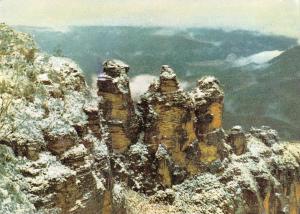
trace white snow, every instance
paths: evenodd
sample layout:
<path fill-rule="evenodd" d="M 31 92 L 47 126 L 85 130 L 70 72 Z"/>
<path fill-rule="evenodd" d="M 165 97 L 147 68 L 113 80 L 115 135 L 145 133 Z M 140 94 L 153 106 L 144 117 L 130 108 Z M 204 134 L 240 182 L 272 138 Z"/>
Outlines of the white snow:
<path fill-rule="evenodd" d="M 55 57 L 53 56 L 49 58 L 49 62 L 52 66 L 53 69 L 57 71 L 61 71 L 59 70 L 65 66 L 63 65 L 70 65 L 68 66 L 78 71 L 80 71 L 80 73 L 83 73 L 79 66 L 72 60 L 68 58 L 62 57 Z"/>

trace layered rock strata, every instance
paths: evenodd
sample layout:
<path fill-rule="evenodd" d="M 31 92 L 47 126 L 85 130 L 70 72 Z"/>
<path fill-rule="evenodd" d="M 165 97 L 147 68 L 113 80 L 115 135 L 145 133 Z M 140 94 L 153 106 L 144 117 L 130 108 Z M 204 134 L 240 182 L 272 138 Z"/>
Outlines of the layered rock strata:
<path fill-rule="evenodd" d="M 197 86 L 191 93 L 194 103 L 195 109 L 196 121 L 195 126 L 196 134 L 199 140 L 200 159 L 204 164 L 209 164 L 224 157 L 224 132 L 222 129 L 222 118 L 224 102 L 224 94 L 219 82 L 215 77 L 208 76 L 200 79 Z"/>
<path fill-rule="evenodd" d="M 138 125 L 138 119 L 135 113 L 133 102 L 131 98 L 130 90 L 129 85 L 129 79 L 127 73 L 129 70 L 129 66 L 120 61 L 114 60 L 110 60 L 103 63 L 103 74 L 102 71 L 99 75 L 97 84 L 98 86 L 98 95 L 102 97 L 103 101 L 101 102 L 100 107 L 103 110 L 104 124 L 108 126 L 109 131 L 111 140 L 111 146 L 113 151 L 117 153 L 121 153 L 126 151 L 133 142 L 137 140 Z"/>
<path fill-rule="evenodd" d="M 246 135 L 243 129 L 239 126 L 234 126 L 229 132 L 226 140 L 231 147 L 232 147 L 233 151 L 236 155 L 240 155 L 246 152 L 247 142 Z"/>
<path fill-rule="evenodd" d="M 219 82 L 213 77 L 204 77 L 198 81 L 198 85 L 191 93 L 187 93 L 180 89 L 175 73 L 170 67 L 165 65 L 161 69 L 159 80 L 151 84 L 148 91 L 141 98 L 138 108 L 143 120 L 141 129 L 143 134 L 139 142 L 140 152 L 144 154 L 143 161 L 139 162 L 139 170 L 130 172 L 137 160 L 143 160 L 140 155 L 138 159 L 125 160 L 133 154 L 124 152 L 117 169 L 122 171 L 129 170 L 119 178 L 137 191 L 153 194 L 152 190 L 148 191 L 144 184 L 150 181 L 146 179 L 135 180 L 135 185 L 128 181 L 135 177 L 144 177 L 148 175 L 152 181 L 158 182 L 157 186 L 147 186 L 160 189 L 173 188 L 173 184 L 178 184 L 194 175 L 201 173 L 212 173 L 220 184 L 220 188 L 224 188 L 226 196 L 226 201 L 223 205 L 221 213 L 277 213 L 281 212 L 294 213 L 298 211 L 299 195 L 297 187 L 299 181 L 298 176 L 293 173 L 291 179 L 284 173 L 280 175 L 271 170 L 282 166 L 276 161 L 283 160 L 290 155 L 290 151 L 280 157 L 275 148 L 282 148 L 275 131 L 270 130 L 265 127 L 261 129 L 252 129 L 250 134 L 246 134 L 241 127 L 237 126 L 232 128 L 227 135 L 222 128 L 222 118 L 224 95 Z M 153 197 L 160 201 L 164 201 L 159 194 L 163 194 L 167 204 L 175 209 L 176 197 L 172 199 L 167 189 L 161 193 L 157 192 Z M 215 204 L 214 200 L 201 205 L 210 209 L 204 209 L 199 213 L 210 213 L 214 211 L 208 203 Z M 292 158 L 288 161 L 294 170 L 299 171 L 299 162 Z M 199 186 L 196 195 L 206 190 Z M 257 163 L 264 164 L 262 169 L 255 168 Z M 278 183 L 283 183 L 286 189 L 278 187 Z M 219 194 L 216 190 L 212 190 L 211 194 Z M 155 170 L 156 174 L 150 173 L 149 169 Z M 270 157 L 276 157 L 273 164 Z M 236 188 L 240 188 L 242 192 L 236 192 Z M 291 181 L 286 186 L 286 179 Z M 136 188 L 138 183 L 143 188 Z M 230 190 L 232 184 L 237 186 Z M 181 186 L 179 185 L 177 191 L 181 191 Z M 273 143 L 275 147 L 269 148 Z"/>
<path fill-rule="evenodd" d="M 7 147 L 1 150 L 1 156 L 10 158 L 1 159 L 1 169 L 7 169 L 8 174 L 0 172 L 0 179 L 2 184 L 0 188 L 0 213 L 70 213 L 74 214 L 85 213 L 112 213 L 112 197 L 110 161 L 107 147 L 100 139 L 100 117 L 98 105 L 98 99 L 88 88 L 81 70 L 73 61 L 68 59 L 48 56 L 39 52 L 30 37 L 16 32 L 0 23 L 1 52 L 0 60 L 1 95 L 0 100 L 0 140 L 1 148 Z M 9 179 L 12 183 L 6 183 Z"/>
<path fill-rule="evenodd" d="M 194 119 L 195 119 L 192 100 L 188 94 L 181 89 L 179 87 L 175 72 L 170 67 L 165 65 L 161 69 L 160 77 L 159 81 L 154 83 L 149 87 L 149 91 L 143 95 L 139 104 L 139 108 L 142 113 L 145 135 L 144 141 L 152 153 L 156 153 L 156 157 L 159 157 L 159 173 L 163 178 L 165 185 L 169 187 L 172 183 L 172 179 L 170 173 L 170 161 L 177 166 L 187 168 L 191 171 L 192 167 L 188 161 L 187 152 L 186 152 L 192 143 L 197 140 L 194 129 Z M 165 149 L 165 153 L 170 155 L 170 159 L 161 155 Z"/>

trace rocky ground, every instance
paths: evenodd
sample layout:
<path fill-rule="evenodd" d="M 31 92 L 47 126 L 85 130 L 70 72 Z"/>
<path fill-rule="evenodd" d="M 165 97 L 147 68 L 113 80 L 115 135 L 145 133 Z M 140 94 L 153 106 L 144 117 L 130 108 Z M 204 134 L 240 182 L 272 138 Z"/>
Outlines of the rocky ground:
<path fill-rule="evenodd" d="M 129 66 L 117 60 L 108 60 L 103 65 L 104 70 L 99 74 L 96 92 L 88 87 L 79 67 L 70 59 L 49 56 L 38 51 L 33 41 L 28 35 L 17 32 L 2 23 L 0 29 L 0 167 L 0 213 L 66 213 L 77 214 L 86 213 L 205 213 L 263 213 L 270 214 L 285 213 L 298 214 L 300 210 L 300 144 L 293 142 L 281 142 L 276 131 L 268 127 L 254 128 L 246 132 L 238 125 L 227 131 L 222 130 L 222 120 L 224 93 L 218 80 L 210 76 L 201 78 L 195 88 L 190 92 L 184 91 L 180 88 L 174 71 L 168 66 L 162 66 L 159 80 L 153 82 L 137 104 L 132 101 L 128 76 Z"/>

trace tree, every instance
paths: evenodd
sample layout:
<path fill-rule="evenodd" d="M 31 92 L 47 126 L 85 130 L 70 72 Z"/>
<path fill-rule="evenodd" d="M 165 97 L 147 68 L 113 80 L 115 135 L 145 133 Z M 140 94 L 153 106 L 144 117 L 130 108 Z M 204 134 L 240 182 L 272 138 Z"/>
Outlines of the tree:
<path fill-rule="evenodd" d="M 63 51 L 61 47 L 60 46 L 56 46 L 53 51 L 53 55 L 57 57 L 64 57 Z"/>
<path fill-rule="evenodd" d="M 15 128 L 14 128 L 12 124 L 9 125 L 9 121 L 12 115 L 11 116 L 10 109 L 13 101 L 13 97 L 12 96 L 8 96 L 8 94 L 0 94 L 0 132 L 1 130 L 0 136 L 0 140 L 6 137 L 12 133 Z"/>

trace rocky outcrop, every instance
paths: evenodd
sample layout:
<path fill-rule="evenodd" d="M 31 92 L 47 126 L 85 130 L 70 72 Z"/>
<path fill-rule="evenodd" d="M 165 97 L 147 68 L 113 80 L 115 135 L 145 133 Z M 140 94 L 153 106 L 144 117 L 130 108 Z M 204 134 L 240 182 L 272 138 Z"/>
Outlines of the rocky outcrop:
<path fill-rule="evenodd" d="M 243 129 L 239 126 L 235 126 L 230 130 L 228 134 L 227 139 L 228 144 L 232 147 L 233 151 L 236 155 L 240 155 L 246 152 L 247 142 L 246 135 Z"/>
<path fill-rule="evenodd" d="M 145 135 L 144 140 L 151 152 L 158 154 L 160 165 L 159 170 L 163 180 L 167 181 L 166 186 L 171 185 L 173 179 L 169 168 L 171 163 L 167 164 L 168 157 L 163 157 L 160 153 L 161 150 L 165 149 L 167 154 L 169 154 L 171 159 L 169 161 L 174 162 L 177 166 L 187 168 L 192 172 L 193 169 L 188 160 L 187 154 L 187 150 L 193 142 L 197 140 L 194 129 L 194 119 L 195 119 L 192 100 L 188 94 L 181 89 L 179 87 L 175 72 L 170 67 L 166 65 L 161 68 L 160 78 L 159 81 L 150 85 L 149 90 L 145 95 L 143 95 L 139 104 L 139 108 L 142 113 Z"/>
<path fill-rule="evenodd" d="M 81 71 L 75 63 L 68 59 L 48 56 L 37 51 L 31 39 L 26 34 L 19 34 L 1 23 L 0 27 L 1 47 L 0 61 L 1 94 L 0 101 L 0 139 L 1 147 L 5 147 L 3 157 L 7 156 L 13 161 L 9 164 L 5 161 L 1 161 L 1 165 L 13 168 L 15 174 L 9 173 L 4 175 L 0 172 L 1 184 L 5 180 L 9 179 L 13 180 L 15 191 L 20 193 L 13 193 L 8 186 L 1 186 L 0 207 L 1 213 L 98 213 L 112 213 L 112 182 L 108 149 L 105 143 L 100 141 L 101 137 L 100 115 L 98 105 L 99 100 L 88 88 Z M 14 201 L 16 205 L 6 206 L 7 200 Z M 14 154 L 9 151 L 9 146 Z M 2 192 L 7 192 L 3 197 Z"/>
<path fill-rule="evenodd" d="M 292 150 L 299 152 L 299 145 L 286 143 L 279 144 L 275 144 L 270 148 L 254 136 L 250 135 L 248 137 L 247 152 L 238 156 L 236 155 L 230 156 L 228 160 L 223 161 L 224 169 L 223 173 L 201 173 L 194 177 L 187 179 L 182 183 L 165 190 L 157 191 L 154 195 L 147 197 L 140 195 L 138 198 L 131 190 L 127 194 L 130 213 L 137 213 L 141 211 L 145 213 L 155 213 L 159 205 L 160 213 L 179 213 L 183 212 L 208 214 L 213 213 L 227 214 L 240 213 L 250 214 L 255 213 L 266 213 L 270 214 L 285 213 L 299 213 L 299 177 L 296 179 L 299 168 L 299 160 L 294 159 L 300 154 L 295 154 Z M 280 173 L 272 172 L 274 168 L 279 169 Z M 135 197 L 137 200 L 130 200 L 129 197 Z M 278 154 L 279 150 L 281 150 L 282 154 Z M 174 191 L 176 194 L 171 195 Z"/>
<path fill-rule="evenodd" d="M 195 105 L 196 125 L 196 134 L 200 142 L 199 144 L 199 148 L 201 155 L 200 160 L 206 164 L 209 164 L 219 159 L 224 158 L 224 134 L 222 128 L 222 118 L 223 110 L 224 102 L 223 104 L 224 95 L 219 82 L 216 78 L 210 76 L 206 76 L 199 80 L 197 86 L 191 93 Z"/>
<path fill-rule="evenodd" d="M 84 145 L 80 144 L 77 146 L 73 147 L 65 152 L 60 159 L 48 153 L 41 153 L 39 160 L 32 162 L 28 162 L 25 164 L 20 166 L 20 171 L 27 184 L 29 185 L 24 191 L 28 193 L 30 201 L 33 203 L 36 209 L 46 213 L 48 212 L 52 213 L 56 210 L 60 213 L 95 213 L 100 212 L 105 213 L 112 210 L 111 198 L 106 196 L 108 194 L 112 194 L 105 187 L 105 180 L 110 180 L 109 175 L 102 174 L 99 177 L 99 174 L 103 168 L 109 166 L 107 162 L 108 158 L 102 157 L 102 159 L 95 159 L 88 152 Z M 99 163 L 104 164 L 100 167 L 96 167 Z"/>
<path fill-rule="evenodd" d="M 237 125 L 227 132 L 222 129 L 222 119 L 224 94 L 217 79 L 210 76 L 202 77 L 193 91 L 187 92 L 181 89 L 175 73 L 169 66 L 165 65 L 161 68 L 159 80 L 151 84 L 138 103 L 134 103 L 131 98 L 128 75 L 129 66 L 118 60 L 105 61 L 97 82 L 98 92 L 94 92 L 88 88 L 80 69 L 74 62 L 64 58 L 51 57 L 37 52 L 31 39 L 1 24 L 0 31 L 6 40 L 1 41 L 0 68 L 1 87 L 0 106 L 0 213 L 60 213 L 64 214 L 155 213 L 180 213 L 226 214 L 252 213 L 270 214 L 287 213 L 296 214 L 300 212 L 300 145 L 295 143 L 281 142 L 276 131 L 268 127 L 252 128 L 249 133 Z M 22 81 L 16 82 L 15 76 L 19 76 Z"/>
<path fill-rule="evenodd" d="M 93 135 L 94 135 L 99 139 L 101 139 L 101 130 L 100 121 L 99 110 L 98 106 L 88 106 L 84 108 L 84 112 L 87 114 L 88 118 L 88 128 L 92 131 Z"/>
<path fill-rule="evenodd" d="M 110 141 L 112 150 L 117 153 L 121 153 L 127 150 L 132 143 L 137 140 L 138 124 L 138 120 L 131 97 L 129 85 L 129 80 L 127 76 L 127 72 L 129 71 L 129 66 L 120 61 L 110 60 L 103 63 L 103 73 L 99 74 L 97 85 L 98 85 L 98 95 L 103 98 L 103 102 L 101 102 L 100 107 L 103 111 L 103 115 L 104 119 L 103 123 L 108 126 L 109 131 L 111 140 Z"/>
<path fill-rule="evenodd" d="M 138 108 L 143 120 L 141 129 L 144 133 L 138 144 L 142 149 L 136 151 L 146 154 L 144 161 L 136 161 L 141 159 L 126 160 L 131 154 L 125 152 L 119 163 L 119 168 L 113 168 L 117 171 L 128 170 L 126 176 L 123 172 L 121 180 L 129 180 L 135 177 L 144 177 L 148 175 L 148 178 L 159 185 L 143 185 L 150 181 L 146 179 L 135 180 L 136 184 L 124 183 L 131 188 L 152 195 L 150 198 L 143 198 L 137 199 L 142 206 L 139 210 L 154 212 L 150 204 L 163 203 L 167 207 L 165 213 L 180 212 L 183 206 L 188 206 L 192 213 L 196 212 L 203 213 L 214 213 L 217 205 L 218 213 L 294 213 L 299 211 L 299 193 L 297 188 L 299 176 L 293 173 L 292 178 L 288 178 L 287 174 L 289 170 L 285 168 L 283 175 L 279 175 L 272 170 L 280 168 L 278 161 L 287 161 L 293 170 L 299 171 L 299 155 L 291 155 L 298 159 L 288 158 L 290 151 L 279 154 L 281 149 L 290 144 L 279 143 L 276 132 L 265 127 L 258 129 L 253 128 L 248 134 L 241 127 L 235 126 L 226 134 L 222 128 L 222 116 L 224 95 L 219 82 L 213 77 L 204 77 L 198 82 L 198 86 L 189 94 L 180 89 L 175 72 L 168 66 L 162 66 L 160 75 L 160 79 L 149 86 L 149 90 L 141 98 Z M 129 213 L 141 212 L 131 208 L 137 205 L 132 203 Z M 138 162 L 139 170 L 129 171 Z M 290 181 L 286 190 L 280 185 Z M 188 188 L 189 194 L 194 198 L 184 198 Z M 170 195 L 170 191 L 180 192 L 178 196 Z M 163 190 L 157 191 L 150 191 L 146 188 L 157 188 Z M 198 174 L 199 178 L 195 179 L 190 176 Z M 197 183 L 198 179 L 203 180 L 203 184 Z M 185 187 L 189 181 L 192 187 Z M 155 173 L 150 173 L 149 169 L 155 170 Z M 137 183 L 143 188 L 136 188 Z M 210 197 L 216 194 L 216 198 Z"/>

